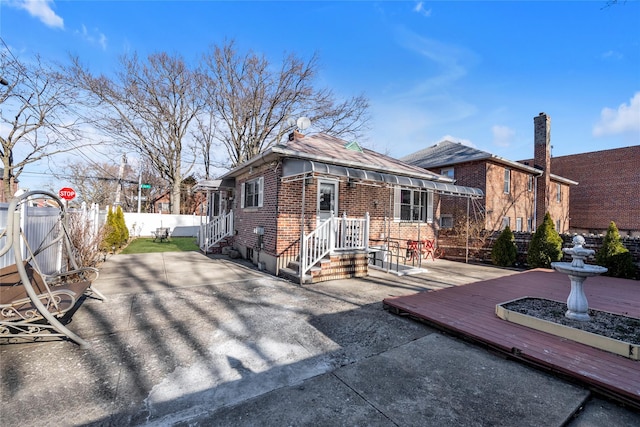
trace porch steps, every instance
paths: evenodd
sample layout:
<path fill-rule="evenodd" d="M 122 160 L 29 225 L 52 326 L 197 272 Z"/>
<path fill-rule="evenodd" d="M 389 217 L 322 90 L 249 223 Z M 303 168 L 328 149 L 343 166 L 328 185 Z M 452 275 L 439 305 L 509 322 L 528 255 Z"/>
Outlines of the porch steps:
<path fill-rule="evenodd" d="M 364 277 L 368 275 L 368 254 L 364 251 L 341 251 L 326 256 L 313 266 L 303 280 L 303 284 L 317 283 L 325 281 L 346 279 L 356 277 Z M 280 275 L 290 280 L 299 282 L 299 261 L 294 261 L 289 263 L 287 267 L 280 269 Z"/>
<path fill-rule="evenodd" d="M 211 246 L 210 246 L 206 252 L 208 254 L 221 254 L 224 248 L 232 245 L 232 241 L 233 237 L 229 236 L 224 238 L 218 242 Z"/>

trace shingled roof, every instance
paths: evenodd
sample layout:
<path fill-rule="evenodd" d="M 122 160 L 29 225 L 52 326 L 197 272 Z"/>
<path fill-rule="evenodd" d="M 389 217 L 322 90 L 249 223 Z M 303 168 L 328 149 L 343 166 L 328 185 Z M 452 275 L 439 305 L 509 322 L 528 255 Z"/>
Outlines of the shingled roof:
<path fill-rule="evenodd" d="M 408 164 L 430 170 L 448 166 L 475 161 L 487 160 L 513 168 L 523 170 L 536 175 L 542 174 L 542 170 L 528 165 L 523 162 L 512 161 L 495 155 L 488 152 L 458 143 L 445 140 L 434 145 L 403 157 L 399 159 Z M 578 183 L 571 180 L 551 173 L 551 178 L 557 181 L 575 185 Z"/>
<path fill-rule="evenodd" d="M 285 177 L 299 174 L 314 173 L 327 173 L 357 179 L 384 182 L 389 184 L 410 186 L 430 189 L 443 193 L 477 197 L 482 197 L 482 190 L 454 185 L 455 180 L 445 176 L 362 147 L 354 142 L 350 142 L 322 133 L 306 136 L 296 132 L 288 142 L 274 145 L 248 161 L 236 167 L 221 177 L 224 182 L 237 176 L 252 165 L 283 159 L 283 173 Z"/>

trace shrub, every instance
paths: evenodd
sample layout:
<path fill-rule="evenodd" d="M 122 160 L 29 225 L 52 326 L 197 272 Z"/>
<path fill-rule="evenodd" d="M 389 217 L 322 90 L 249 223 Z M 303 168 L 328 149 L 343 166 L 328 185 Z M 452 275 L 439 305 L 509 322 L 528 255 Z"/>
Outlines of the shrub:
<path fill-rule="evenodd" d="M 530 268 L 551 268 L 551 262 L 555 262 L 561 260 L 562 256 L 562 239 L 555 229 L 554 225 L 549 213 L 547 212 L 542 223 L 535 232 L 529 245 L 527 256 L 527 262 Z"/>
<path fill-rule="evenodd" d="M 514 236 L 512 232 L 508 226 L 506 226 L 494 243 L 491 253 L 491 258 L 494 265 L 506 267 L 513 266 L 517 258 L 517 249 Z"/>
<path fill-rule="evenodd" d="M 631 279 L 635 278 L 636 268 L 633 262 L 632 256 L 628 249 L 624 247 L 615 222 L 611 221 L 603 241 L 602 247 L 596 252 L 596 264 L 609 268 L 605 275 L 614 277 L 627 278 Z"/>
<path fill-rule="evenodd" d="M 107 218 L 104 227 L 105 231 L 104 238 L 102 246 L 103 249 L 109 251 L 113 248 L 119 248 L 121 245 L 121 234 L 117 222 L 116 216 L 111 207 L 109 207 L 107 214 Z"/>
<path fill-rule="evenodd" d="M 119 246 L 121 246 L 127 243 L 129 239 L 129 232 L 126 225 L 122 209 L 119 205 L 116 210 L 115 216 L 116 222 L 119 232 L 120 241 Z"/>
<path fill-rule="evenodd" d="M 98 229 L 94 229 L 93 224 L 86 216 L 79 212 L 74 212 L 69 214 L 68 229 L 70 238 L 74 253 L 75 259 L 80 267 L 96 266 L 101 259 L 101 247 L 103 247 L 105 227 L 104 226 Z"/>

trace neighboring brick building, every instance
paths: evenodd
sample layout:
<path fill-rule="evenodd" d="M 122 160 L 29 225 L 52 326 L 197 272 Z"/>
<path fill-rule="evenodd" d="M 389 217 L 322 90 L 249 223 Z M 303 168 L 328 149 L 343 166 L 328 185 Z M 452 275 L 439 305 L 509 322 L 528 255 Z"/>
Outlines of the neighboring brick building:
<path fill-rule="evenodd" d="M 482 197 L 482 192 L 478 189 L 454 185 L 452 179 L 429 172 L 340 139 L 323 134 L 304 136 L 295 131 L 287 143 L 275 145 L 221 177 L 221 182 L 214 185 L 221 205 L 233 210 L 233 245 L 243 257 L 263 264 L 267 270 L 277 274 L 285 265 L 281 261 L 298 257 L 302 230 L 307 236 L 333 214 L 352 219 L 369 218 L 366 243 L 396 244 L 406 247 L 406 241 L 435 238 L 435 220 L 438 216 L 439 194 L 444 193 L 468 197 Z M 361 253 L 365 260 L 364 267 L 366 273 L 366 253 Z"/>
<path fill-rule="evenodd" d="M 556 173 L 578 182 L 577 186 L 573 187 L 570 194 L 571 218 L 570 232 L 599 234 L 605 233 L 611 221 L 615 222 L 622 235 L 640 236 L 640 145 L 551 158 L 551 169 Z"/>
<path fill-rule="evenodd" d="M 485 230 L 502 230 L 506 224 L 514 231 L 533 231 L 542 221 L 546 212 L 549 212 L 559 232 L 567 232 L 570 228 L 569 204 L 570 186 L 578 184 L 574 181 L 551 173 L 550 160 L 550 119 L 546 114 L 542 113 L 534 118 L 534 152 L 535 160 L 532 165 L 508 160 L 484 151 L 457 143 L 445 141 L 401 158 L 405 162 L 455 179 L 456 184 L 480 188 L 485 194 L 484 202 L 481 206 L 475 205 L 469 216 L 483 218 Z M 440 210 L 440 227 L 445 228 L 452 228 L 455 224 L 466 220 L 466 202 L 450 198 L 443 198 Z"/>

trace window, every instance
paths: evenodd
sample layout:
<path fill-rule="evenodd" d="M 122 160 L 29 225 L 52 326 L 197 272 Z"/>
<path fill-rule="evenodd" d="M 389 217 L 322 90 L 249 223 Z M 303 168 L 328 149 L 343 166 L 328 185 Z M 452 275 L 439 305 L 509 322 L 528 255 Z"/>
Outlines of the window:
<path fill-rule="evenodd" d="M 263 185 L 264 181 L 263 177 L 262 177 L 245 182 L 242 184 L 242 188 L 241 207 L 244 208 L 258 207 L 262 207 L 263 203 Z"/>
<path fill-rule="evenodd" d="M 532 175 L 529 175 L 528 178 L 528 190 L 530 193 L 533 189 L 533 179 L 534 179 Z"/>
<path fill-rule="evenodd" d="M 449 229 L 453 228 L 453 219 L 452 215 L 441 215 L 440 220 L 440 227 L 443 229 Z"/>
<path fill-rule="evenodd" d="M 425 191 L 396 188 L 394 196 L 394 219 L 401 221 L 408 221 L 433 222 L 433 193 Z"/>
<path fill-rule="evenodd" d="M 510 228 L 510 217 L 503 217 L 502 224 L 502 225 L 501 229 L 505 229 L 508 225 Z"/>
<path fill-rule="evenodd" d="M 158 205 L 159 212 L 169 212 L 170 208 L 170 203 L 168 202 L 159 202 Z"/>
<path fill-rule="evenodd" d="M 510 171 L 511 173 L 510 169 L 505 169 L 504 178 L 504 192 L 505 194 L 509 194 L 510 192 Z"/>
<path fill-rule="evenodd" d="M 561 185 L 562 184 L 558 183 L 556 185 L 556 192 L 557 192 L 556 196 L 556 200 L 559 204 L 562 200 L 562 196 Z"/>
<path fill-rule="evenodd" d="M 556 231 L 559 232 L 561 231 L 561 220 L 559 219 L 557 220 L 556 221 Z"/>
<path fill-rule="evenodd" d="M 527 217 L 527 231 L 529 232 L 533 232 L 533 218 L 529 217 L 528 219 Z"/>
<path fill-rule="evenodd" d="M 446 176 L 450 178 L 454 178 L 454 169 L 452 166 L 451 168 L 447 168 L 441 169 L 440 174 Z"/>
<path fill-rule="evenodd" d="M 516 232 L 521 232 L 522 230 L 522 219 L 523 218 L 519 217 L 517 218 L 516 219 Z"/>

